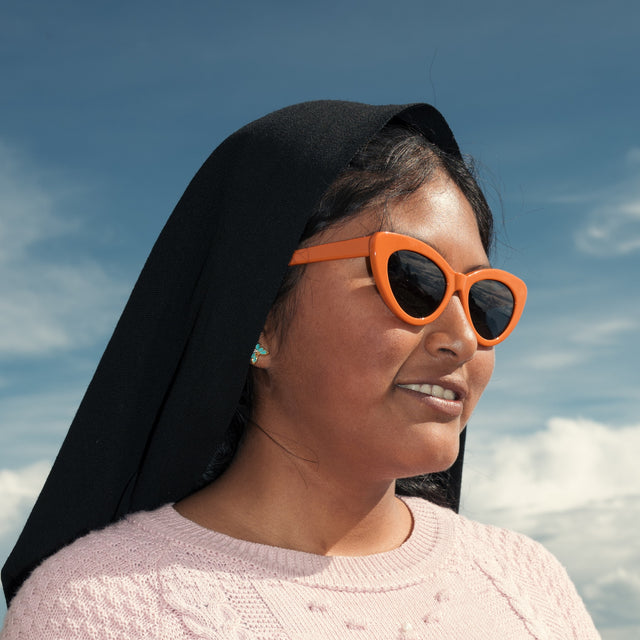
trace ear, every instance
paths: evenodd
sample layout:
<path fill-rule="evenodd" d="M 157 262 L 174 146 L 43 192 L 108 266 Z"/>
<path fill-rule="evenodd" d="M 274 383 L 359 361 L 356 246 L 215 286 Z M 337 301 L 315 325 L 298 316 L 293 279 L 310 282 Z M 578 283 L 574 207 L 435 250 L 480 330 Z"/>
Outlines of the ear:
<path fill-rule="evenodd" d="M 271 354 L 269 346 L 269 341 L 265 335 L 264 329 L 260 334 L 259 339 L 252 352 L 250 359 L 251 365 L 257 368 L 266 369 L 268 368 Z"/>

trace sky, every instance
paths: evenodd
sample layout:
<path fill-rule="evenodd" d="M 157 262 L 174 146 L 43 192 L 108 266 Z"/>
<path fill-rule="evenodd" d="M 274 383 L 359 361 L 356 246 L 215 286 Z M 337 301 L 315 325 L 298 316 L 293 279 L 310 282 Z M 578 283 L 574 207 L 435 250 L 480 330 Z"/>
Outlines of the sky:
<path fill-rule="evenodd" d="M 498 0 L 433 3 L 424 0 L 295 2 L 286 0 L 219 2 L 211 0 L 90 3 L 1 0 L 0 5 L 0 563 L 7 556 L 41 486 L 130 291 L 157 234 L 199 165 L 225 137 L 247 122 L 277 108 L 307 99 L 334 98 L 376 103 L 431 102 L 445 114 L 463 151 L 473 157 L 497 220 L 498 240 L 491 262 L 525 279 L 530 293 L 522 322 L 510 338 L 498 348 L 495 374 L 470 423 L 461 511 L 469 517 L 521 531 L 543 542 L 567 568 L 605 640 L 640 638 L 640 468 L 639 286 L 640 262 L 640 5 L 634 0 L 516 3 Z"/>

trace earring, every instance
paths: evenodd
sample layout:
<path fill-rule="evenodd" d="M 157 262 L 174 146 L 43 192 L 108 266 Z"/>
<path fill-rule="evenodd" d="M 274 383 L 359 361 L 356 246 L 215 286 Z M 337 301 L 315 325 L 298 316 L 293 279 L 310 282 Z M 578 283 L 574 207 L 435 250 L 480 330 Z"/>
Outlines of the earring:
<path fill-rule="evenodd" d="M 255 347 L 251 355 L 250 360 L 252 365 L 256 364 L 260 355 L 268 355 L 269 351 L 266 349 L 258 342 Z"/>

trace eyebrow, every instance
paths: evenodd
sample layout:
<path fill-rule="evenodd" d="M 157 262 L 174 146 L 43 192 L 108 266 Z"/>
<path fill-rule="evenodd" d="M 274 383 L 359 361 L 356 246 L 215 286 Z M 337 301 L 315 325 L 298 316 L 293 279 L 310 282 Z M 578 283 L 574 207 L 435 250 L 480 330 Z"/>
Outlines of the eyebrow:
<path fill-rule="evenodd" d="M 478 265 L 477 265 L 466 271 L 465 270 L 465 274 L 467 274 L 480 270 L 491 269 L 493 268 L 491 264 L 489 263 L 483 263 Z"/>

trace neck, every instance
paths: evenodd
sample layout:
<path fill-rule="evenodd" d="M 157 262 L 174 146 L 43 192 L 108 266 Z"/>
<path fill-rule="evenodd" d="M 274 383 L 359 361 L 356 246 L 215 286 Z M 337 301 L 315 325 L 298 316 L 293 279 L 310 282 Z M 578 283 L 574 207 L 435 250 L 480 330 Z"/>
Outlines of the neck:
<path fill-rule="evenodd" d="M 322 555 L 366 555 L 390 550 L 401 545 L 410 533 L 412 524 L 410 512 L 404 504 L 395 497 L 395 482 L 391 481 L 371 485 L 345 474 L 340 478 L 334 470 L 322 469 L 311 458 L 284 448 L 255 429 L 249 432 L 242 448 L 227 471 L 212 484 L 176 505 L 177 510 L 184 516 L 203 526 L 240 539 Z"/>

